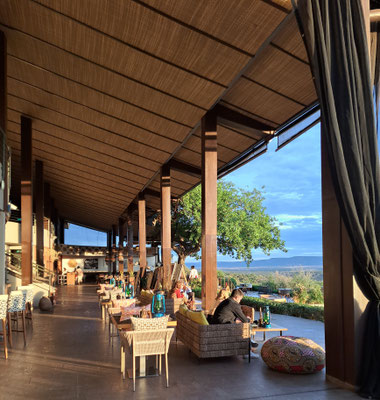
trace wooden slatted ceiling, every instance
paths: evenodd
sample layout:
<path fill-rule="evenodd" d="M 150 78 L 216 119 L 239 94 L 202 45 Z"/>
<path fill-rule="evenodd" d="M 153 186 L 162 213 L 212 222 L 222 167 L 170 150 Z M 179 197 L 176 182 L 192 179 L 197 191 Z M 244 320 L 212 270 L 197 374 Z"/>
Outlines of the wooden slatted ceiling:
<path fill-rule="evenodd" d="M 250 66 L 222 99 L 227 106 L 276 128 L 315 99 L 305 51 L 294 19 L 290 19 L 263 50 L 263 44 L 291 10 L 290 0 L 209 0 L 203 3 L 196 0 L 161 1 L 87 0 L 76 1 L 66 0 L 1 0 L 0 29 L 5 31 L 8 41 L 8 122 L 9 140 L 14 152 L 14 178 L 19 180 L 20 114 L 27 114 L 33 119 L 34 157 L 42 160 L 59 209 L 66 217 L 103 229 L 109 229 L 140 190 L 150 182 L 149 187 L 159 192 L 159 169 L 174 153 L 177 160 L 200 166 L 200 131 L 196 127 L 201 117 L 223 94 L 239 72 L 255 57 Z M 218 132 L 218 167 L 224 166 L 266 136 L 260 132 L 245 132 L 220 126 Z M 172 177 L 172 193 L 179 196 L 198 183 L 199 179 L 173 170 Z M 148 196 L 147 208 L 159 209 L 159 199 Z M 12 186 L 17 191 L 19 181 Z"/>

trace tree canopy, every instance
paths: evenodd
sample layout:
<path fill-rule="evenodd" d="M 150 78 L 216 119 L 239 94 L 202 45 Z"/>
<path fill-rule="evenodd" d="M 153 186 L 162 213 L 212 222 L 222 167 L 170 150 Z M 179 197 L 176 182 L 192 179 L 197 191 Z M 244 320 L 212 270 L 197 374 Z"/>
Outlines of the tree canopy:
<path fill-rule="evenodd" d="M 278 249 L 285 251 L 285 243 L 281 239 L 279 225 L 275 218 L 266 213 L 266 209 L 263 205 L 264 198 L 261 192 L 256 189 L 251 191 L 236 187 L 233 183 L 221 179 L 218 184 L 217 218 L 218 222 L 217 231 L 217 247 L 219 252 L 224 255 L 228 255 L 236 259 L 242 259 L 249 265 L 252 260 L 252 249 L 260 249 L 269 256 L 271 250 Z M 201 212 L 201 184 L 175 202 L 172 209 L 172 248 L 178 254 L 180 263 L 184 263 L 186 257 L 191 255 L 198 258 L 201 247 L 201 233 L 202 229 Z"/>

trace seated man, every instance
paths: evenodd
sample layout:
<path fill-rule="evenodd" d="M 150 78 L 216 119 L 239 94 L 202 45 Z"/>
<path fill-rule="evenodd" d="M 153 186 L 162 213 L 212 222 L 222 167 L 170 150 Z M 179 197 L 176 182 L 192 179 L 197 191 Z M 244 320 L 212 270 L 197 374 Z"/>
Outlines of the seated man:
<path fill-rule="evenodd" d="M 239 322 L 250 322 L 248 318 L 244 314 L 241 308 L 240 303 L 243 297 L 244 297 L 244 293 L 239 289 L 234 289 L 230 297 L 220 303 L 217 307 L 214 313 L 209 322 L 212 324 L 229 324 Z M 257 343 L 251 340 L 251 349 L 254 349 L 258 347 Z M 257 355 L 251 354 L 251 357 L 257 358 Z"/>
<path fill-rule="evenodd" d="M 217 307 L 211 319 L 211 324 L 227 324 L 234 323 L 238 321 L 245 323 L 245 322 L 249 322 L 248 318 L 244 314 L 241 309 L 240 302 L 244 296 L 243 292 L 239 289 L 234 289 L 230 297 L 220 303 Z"/>

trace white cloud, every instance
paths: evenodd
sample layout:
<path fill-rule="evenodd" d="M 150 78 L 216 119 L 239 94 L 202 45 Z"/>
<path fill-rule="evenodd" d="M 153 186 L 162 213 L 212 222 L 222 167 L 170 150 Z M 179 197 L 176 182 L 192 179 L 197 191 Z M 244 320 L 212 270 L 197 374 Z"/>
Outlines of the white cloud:
<path fill-rule="evenodd" d="M 296 192 L 272 192 L 266 194 L 266 197 L 273 197 L 279 200 L 301 200 L 304 196 L 304 194 Z"/>
<path fill-rule="evenodd" d="M 316 213 L 312 214 L 306 215 L 282 214 L 274 215 L 278 221 L 281 230 L 297 229 L 304 228 L 309 228 L 319 226 L 322 224 L 322 218 L 321 213 Z"/>

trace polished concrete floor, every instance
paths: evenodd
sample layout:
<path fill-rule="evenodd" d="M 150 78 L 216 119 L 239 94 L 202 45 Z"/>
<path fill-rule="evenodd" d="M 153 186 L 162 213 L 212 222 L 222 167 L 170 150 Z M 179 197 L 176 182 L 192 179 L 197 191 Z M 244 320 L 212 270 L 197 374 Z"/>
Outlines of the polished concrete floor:
<path fill-rule="evenodd" d="M 247 400 L 252 399 L 281 400 L 316 399 L 358 399 L 355 394 L 337 388 L 326 382 L 323 372 L 314 375 L 296 376 L 279 373 L 269 370 L 260 359 L 252 360 L 251 364 L 240 357 L 235 357 L 200 361 L 181 344 L 172 343 L 169 354 L 170 388 L 165 388 L 165 376 L 137 380 L 136 393 L 132 392 L 131 381 L 122 379 L 119 368 L 120 358 L 118 337 L 111 344 L 108 333 L 108 325 L 101 320 L 98 306 L 95 286 L 85 286 L 59 288 L 57 303 L 53 313 L 43 314 L 36 310 L 34 316 L 34 326 L 28 328 L 27 347 L 23 346 L 22 333 L 13 334 L 16 338 L 14 346 L 10 351 L 8 360 L 4 359 L 2 348 L 0 352 L 0 400 L 29 399 L 48 400 L 71 399 L 152 399 L 184 399 L 188 400 L 207 399 Z M 276 323 L 290 327 L 289 334 L 303 335 L 311 338 L 323 346 L 323 323 L 282 316 L 273 316 Z"/>

